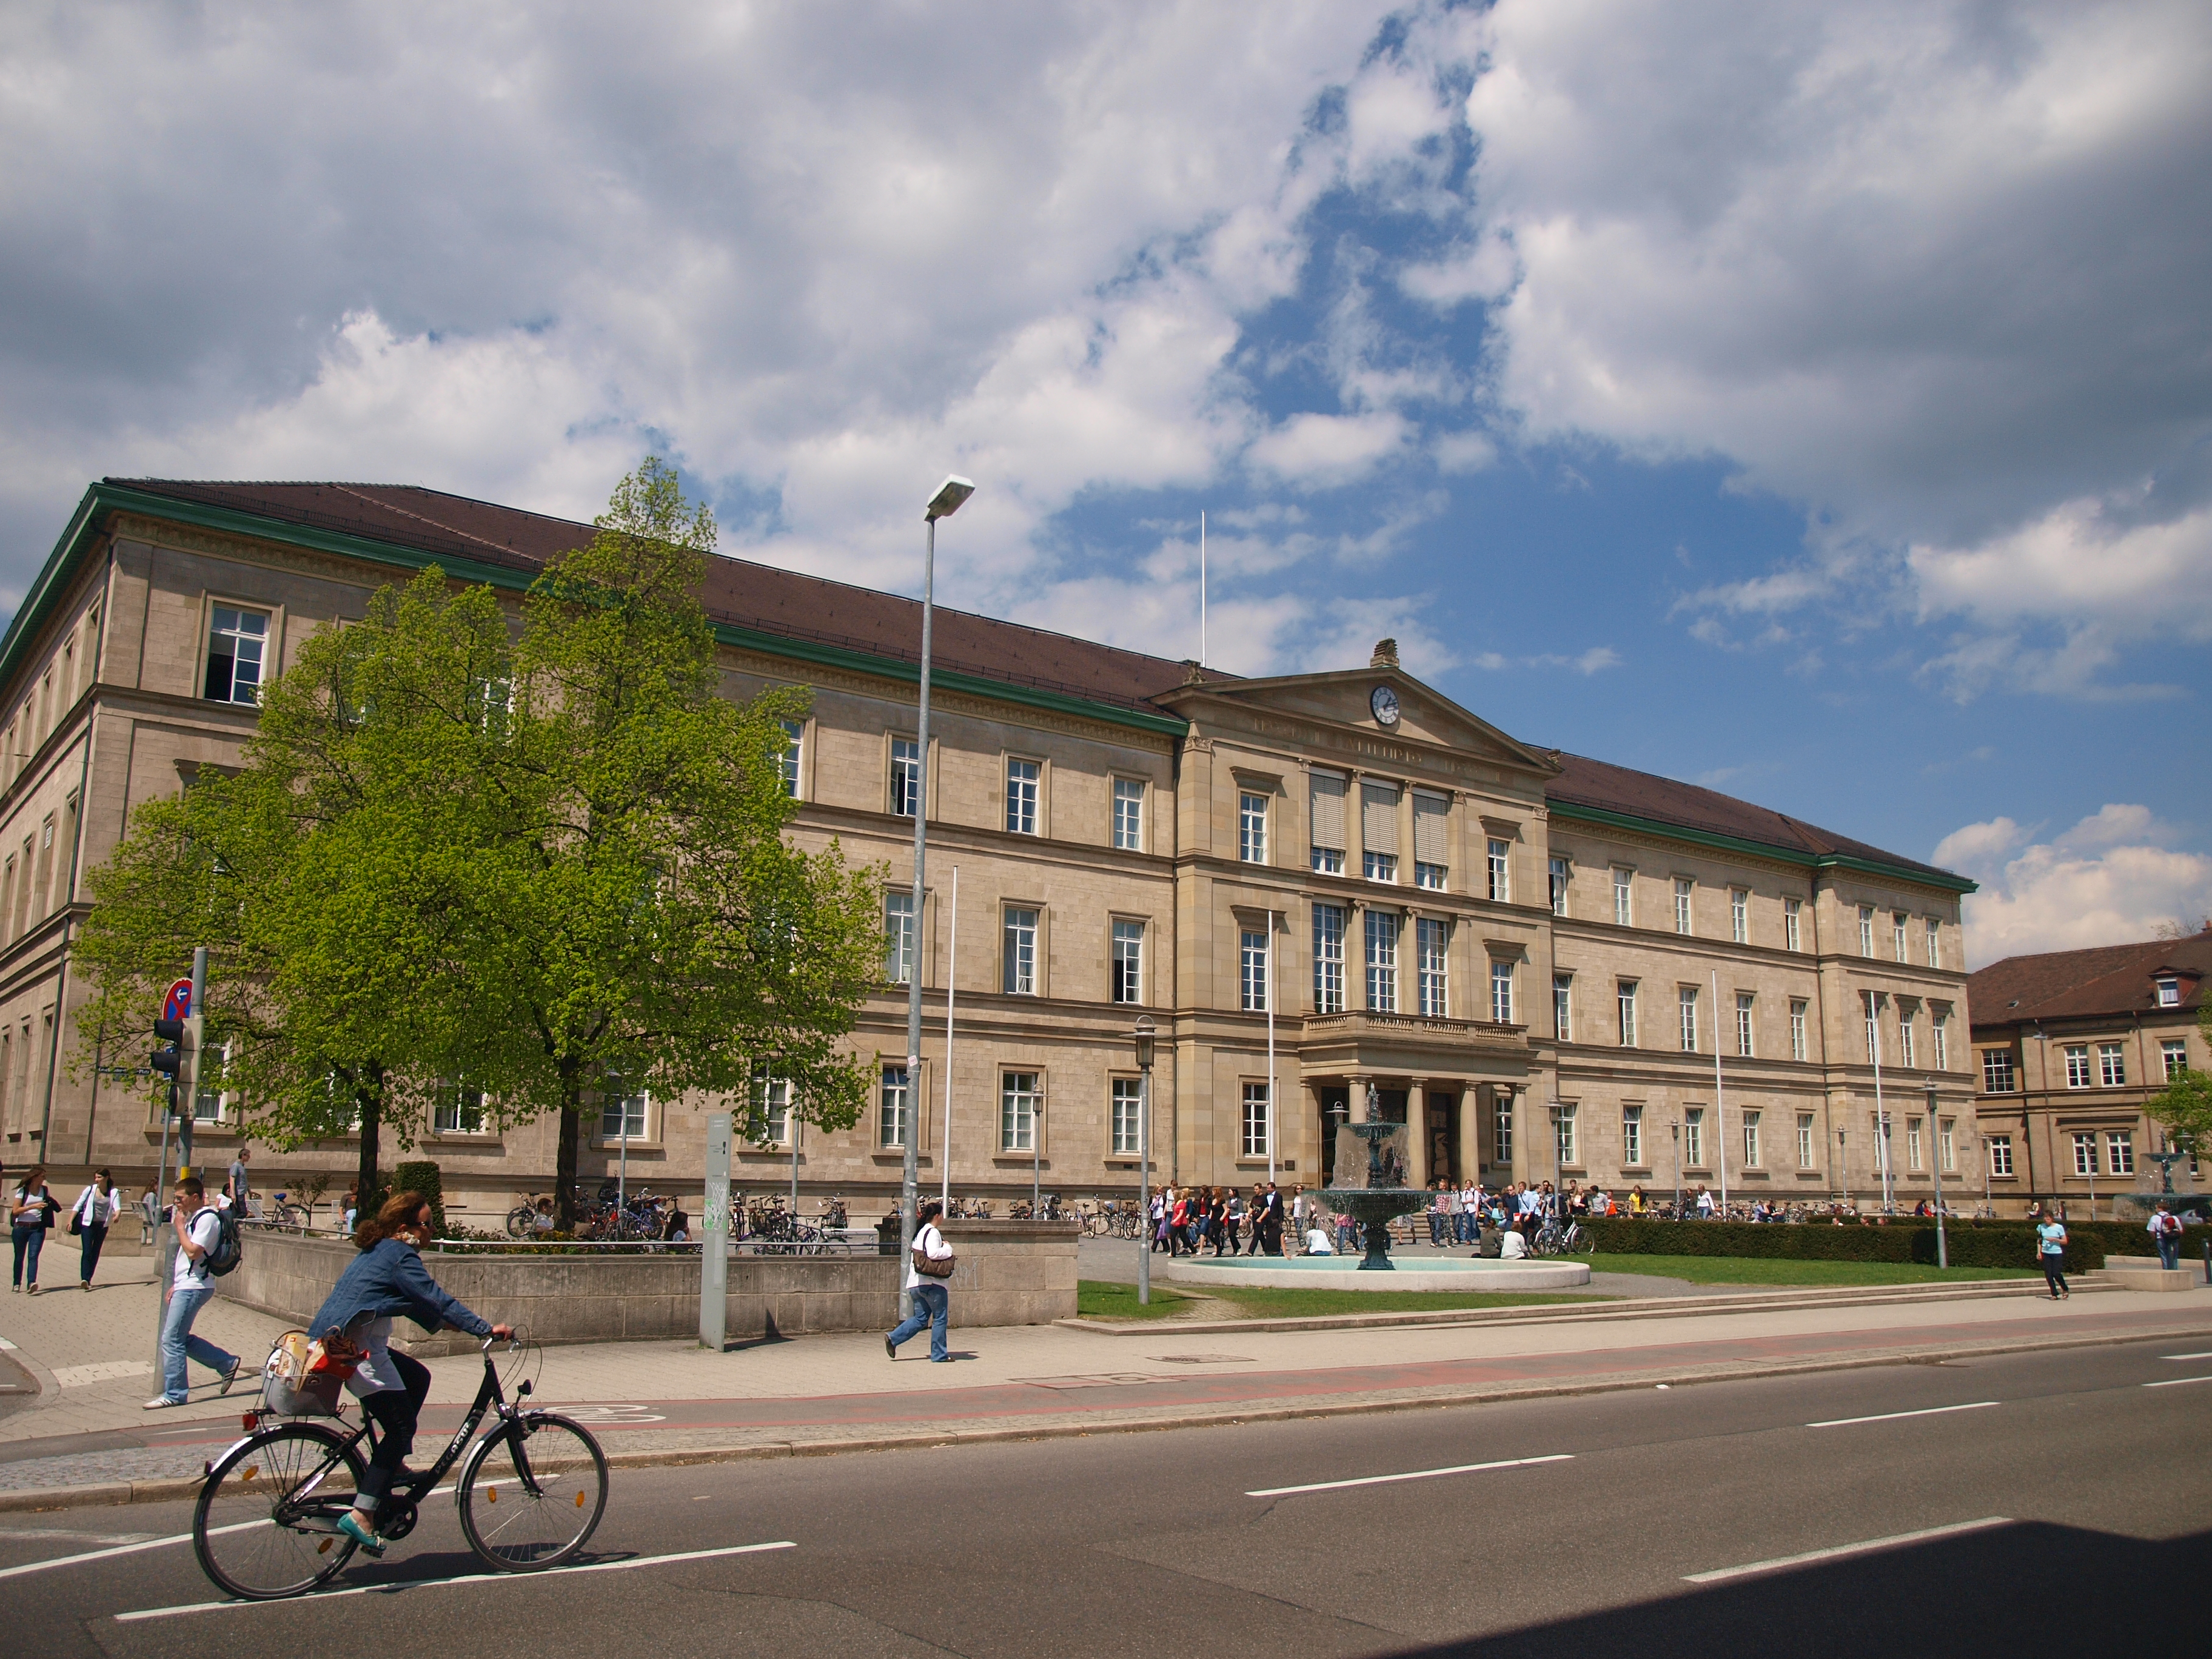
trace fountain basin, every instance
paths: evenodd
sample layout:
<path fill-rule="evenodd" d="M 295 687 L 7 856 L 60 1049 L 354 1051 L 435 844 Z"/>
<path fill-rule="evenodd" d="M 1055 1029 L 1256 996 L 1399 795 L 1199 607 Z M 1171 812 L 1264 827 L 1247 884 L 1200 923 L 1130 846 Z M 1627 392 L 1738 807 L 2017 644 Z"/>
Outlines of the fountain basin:
<path fill-rule="evenodd" d="M 1387 1279 L 1361 1268 L 1358 1255 L 1227 1258 L 1188 1257 L 1178 1259 L 1168 1277 L 1200 1290 L 1207 1283 L 1237 1285 L 1362 1291 L 1562 1291 L 1588 1285 L 1592 1277 L 1588 1265 L 1570 1260 L 1513 1261 L 1453 1257 L 1422 1258 L 1415 1267 L 1402 1257 Z"/>

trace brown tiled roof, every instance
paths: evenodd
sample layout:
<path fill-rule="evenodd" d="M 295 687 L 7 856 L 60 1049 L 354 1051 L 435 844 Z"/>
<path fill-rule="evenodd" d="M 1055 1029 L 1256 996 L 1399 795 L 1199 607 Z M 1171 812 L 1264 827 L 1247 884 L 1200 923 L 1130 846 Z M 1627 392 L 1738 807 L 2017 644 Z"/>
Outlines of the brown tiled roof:
<path fill-rule="evenodd" d="M 2115 1016 L 2154 1010 L 2156 981 L 2168 971 L 2179 981 L 2182 1010 L 2192 1012 L 2203 1006 L 2204 980 L 2212 974 L 2212 931 L 2185 938 L 2008 957 L 1969 975 L 1967 999 L 1978 1027 L 2026 1021 Z"/>
<path fill-rule="evenodd" d="M 409 549 L 434 557 L 469 560 L 527 576 L 594 534 L 590 526 L 418 487 L 336 483 L 236 483 L 111 478 L 112 486 Z M 932 660 L 941 669 L 1165 714 L 1152 700 L 1187 682 L 1189 665 L 940 606 L 935 611 Z M 712 617 L 723 623 L 907 663 L 919 660 L 919 601 L 739 559 L 716 557 L 700 598 Z M 1792 856 L 1836 854 L 1942 878 L 1948 873 L 1711 790 L 1580 757 L 1560 754 L 1564 773 L 1547 787 L 1550 798 L 1769 846 Z M 1236 678 L 1208 669 L 1206 678 L 1224 681 Z"/>

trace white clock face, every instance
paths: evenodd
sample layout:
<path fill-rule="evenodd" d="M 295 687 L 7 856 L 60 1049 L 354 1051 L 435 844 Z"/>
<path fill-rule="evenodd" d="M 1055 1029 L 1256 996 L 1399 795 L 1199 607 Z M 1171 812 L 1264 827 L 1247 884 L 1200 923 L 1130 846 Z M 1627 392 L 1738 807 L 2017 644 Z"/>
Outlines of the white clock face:
<path fill-rule="evenodd" d="M 1376 687 L 1370 695 L 1370 708 L 1377 721 L 1386 726 L 1394 726 L 1400 719 L 1399 702 L 1392 689 L 1385 685 Z"/>

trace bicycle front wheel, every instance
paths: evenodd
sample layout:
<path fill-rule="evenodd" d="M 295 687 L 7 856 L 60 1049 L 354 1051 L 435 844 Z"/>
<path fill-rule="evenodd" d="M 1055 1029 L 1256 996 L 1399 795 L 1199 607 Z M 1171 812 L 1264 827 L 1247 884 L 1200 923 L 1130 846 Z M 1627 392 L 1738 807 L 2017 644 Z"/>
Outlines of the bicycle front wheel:
<path fill-rule="evenodd" d="M 456 1486 L 459 1518 L 469 1545 L 486 1563 L 501 1571 L 520 1572 L 544 1570 L 570 1559 L 582 1548 L 602 1517 L 608 1491 L 608 1472 L 602 1449 L 589 1432 L 570 1419 L 549 1413 L 532 1413 L 489 1435 L 472 1449 Z"/>
<path fill-rule="evenodd" d="M 354 1541 L 337 1530 L 337 1522 L 351 1506 L 365 1468 L 358 1451 L 336 1431 L 320 1425 L 295 1420 L 257 1433 L 233 1448 L 212 1468 L 198 1500 L 191 1528 L 195 1553 L 208 1577 L 230 1594 L 251 1601 L 283 1599 L 305 1594 L 338 1573 L 356 1549 Z"/>

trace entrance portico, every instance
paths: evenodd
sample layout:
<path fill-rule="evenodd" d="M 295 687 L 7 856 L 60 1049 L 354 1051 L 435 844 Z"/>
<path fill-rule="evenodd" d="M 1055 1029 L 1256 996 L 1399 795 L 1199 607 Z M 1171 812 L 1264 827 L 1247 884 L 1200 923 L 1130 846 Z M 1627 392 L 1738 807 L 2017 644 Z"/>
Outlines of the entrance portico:
<path fill-rule="evenodd" d="M 1335 1132 L 1340 1124 L 1379 1120 L 1408 1124 L 1408 1180 L 1424 1187 L 1440 1178 L 1456 1182 L 1490 1172 L 1480 1102 L 1492 1091 L 1510 1093 L 1525 1088 L 1530 1075 L 1530 1054 L 1524 1026 L 1359 1012 L 1307 1018 L 1297 1054 L 1306 1121 L 1316 1129 L 1324 1183 L 1333 1176 Z"/>

